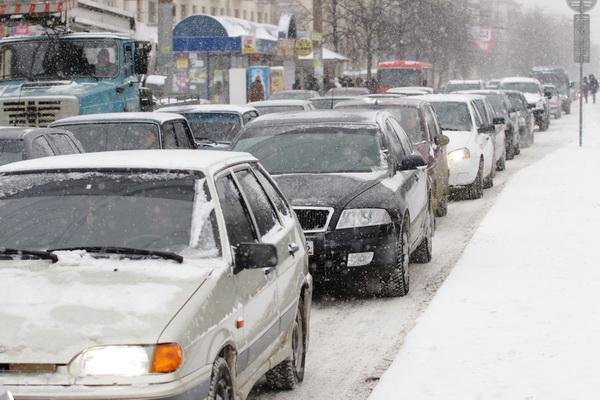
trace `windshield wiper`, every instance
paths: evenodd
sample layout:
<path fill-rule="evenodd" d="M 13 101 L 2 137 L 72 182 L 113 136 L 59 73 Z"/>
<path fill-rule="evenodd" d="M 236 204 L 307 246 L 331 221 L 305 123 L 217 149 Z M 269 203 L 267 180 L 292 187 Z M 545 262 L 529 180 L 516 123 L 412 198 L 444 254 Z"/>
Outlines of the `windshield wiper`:
<path fill-rule="evenodd" d="M 118 254 L 127 255 L 154 256 L 166 259 L 174 260 L 178 263 L 183 263 L 184 258 L 177 253 L 165 251 L 141 249 L 125 247 L 105 246 L 79 246 L 77 247 L 50 249 L 48 252 L 82 250 L 91 253 L 95 253 Z"/>
<path fill-rule="evenodd" d="M 50 252 L 46 251 L 41 251 L 22 249 L 4 248 L 0 248 L 0 255 L 8 255 L 10 256 L 14 255 L 18 255 L 33 256 L 42 259 L 50 260 L 54 263 L 58 262 L 58 257 Z"/>

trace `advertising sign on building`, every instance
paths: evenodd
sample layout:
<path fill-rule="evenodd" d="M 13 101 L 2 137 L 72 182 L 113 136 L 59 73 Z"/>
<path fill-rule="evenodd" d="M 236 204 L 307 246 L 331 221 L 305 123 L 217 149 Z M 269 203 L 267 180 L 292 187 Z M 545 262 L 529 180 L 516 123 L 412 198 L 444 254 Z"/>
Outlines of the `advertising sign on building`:
<path fill-rule="evenodd" d="M 492 29 L 475 26 L 470 29 L 470 33 L 472 38 L 477 45 L 483 52 L 487 54 L 491 54 L 495 47 L 495 42 L 493 38 L 493 33 Z"/>
<path fill-rule="evenodd" d="M 296 42 L 295 47 L 297 56 L 302 57 L 307 56 L 311 54 L 313 50 L 313 42 L 308 38 L 300 38 L 296 40 Z"/>
<path fill-rule="evenodd" d="M 247 68 L 247 96 L 248 102 L 261 101 L 268 99 L 270 95 L 270 68 L 267 66 L 255 66 Z"/>
<path fill-rule="evenodd" d="M 256 38 L 253 36 L 243 36 L 242 39 L 242 54 L 254 54 L 257 52 L 256 45 Z"/>

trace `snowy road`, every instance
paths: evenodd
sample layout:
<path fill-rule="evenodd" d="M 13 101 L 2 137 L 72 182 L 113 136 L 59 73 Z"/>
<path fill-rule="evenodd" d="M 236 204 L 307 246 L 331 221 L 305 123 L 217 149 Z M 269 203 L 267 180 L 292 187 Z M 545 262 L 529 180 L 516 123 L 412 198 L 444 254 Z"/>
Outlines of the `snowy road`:
<path fill-rule="evenodd" d="M 339 294 L 335 297 L 321 296 L 315 298 L 311 324 L 311 341 L 308 355 L 305 381 L 292 392 L 272 392 L 263 387 L 256 387 L 250 398 L 254 400 L 286 399 L 366 399 L 382 374 L 392 362 L 407 332 L 415 325 L 415 321 L 427 306 L 441 284 L 449 274 L 478 226 L 510 178 L 516 171 L 533 163 L 572 140 L 576 140 L 577 130 L 576 126 L 577 116 L 575 108 L 574 113 L 554 121 L 547 132 L 537 133 L 535 146 L 523 150 L 516 159 L 507 163 L 507 170 L 496 175 L 494 188 L 485 191 L 481 200 L 454 202 L 450 204 L 448 216 L 438 219 L 438 227 L 434 241 L 434 260 L 429 264 L 411 265 L 411 293 L 405 298 L 386 299 L 357 297 L 351 294 Z"/>

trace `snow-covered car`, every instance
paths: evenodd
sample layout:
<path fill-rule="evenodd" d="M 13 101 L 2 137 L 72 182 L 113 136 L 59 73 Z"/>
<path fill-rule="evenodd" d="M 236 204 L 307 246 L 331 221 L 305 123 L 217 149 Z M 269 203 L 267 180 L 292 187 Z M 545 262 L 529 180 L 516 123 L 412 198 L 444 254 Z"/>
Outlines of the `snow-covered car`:
<path fill-rule="evenodd" d="M 220 149 L 227 149 L 240 132 L 243 126 L 258 116 L 258 112 L 254 107 L 223 104 L 214 104 L 212 105 L 200 105 L 178 106 L 167 107 L 159 109 L 160 112 L 165 112 L 176 113 L 184 116 L 188 122 L 197 145 L 201 147 L 210 147 Z"/>
<path fill-rule="evenodd" d="M 83 153 L 84 151 L 81 144 L 71 133 L 62 129 L 40 128 L 0 127 L 0 165 L 23 160 L 59 155 L 70 154 Z"/>
<path fill-rule="evenodd" d="M 450 93 L 468 90 L 480 90 L 485 89 L 485 85 L 484 81 L 480 80 L 450 80 L 444 85 L 445 89 L 445 93 Z"/>
<path fill-rule="evenodd" d="M 534 143 L 535 137 L 535 133 L 534 129 L 535 125 L 535 119 L 524 95 L 519 91 L 508 91 L 504 90 L 503 92 L 508 96 L 511 102 L 512 110 L 518 114 L 518 122 L 519 142 L 521 147 L 529 146 Z"/>
<path fill-rule="evenodd" d="M 312 90 L 303 90 L 298 89 L 294 90 L 285 90 L 272 93 L 268 100 L 308 100 L 311 98 L 319 96 L 319 92 Z"/>
<path fill-rule="evenodd" d="M 267 100 L 263 101 L 251 102 L 246 105 L 254 108 L 258 111 L 259 115 L 264 115 L 274 113 L 287 113 L 301 111 L 311 111 L 315 109 L 312 103 L 307 100 Z"/>
<path fill-rule="evenodd" d="M 499 88 L 500 82 L 502 80 L 498 79 L 492 79 L 488 81 L 485 84 L 486 89 L 490 89 L 494 90 Z"/>
<path fill-rule="evenodd" d="M 86 152 L 95 152 L 127 150 L 174 149 L 197 149 L 188 121 L 181 115 L 173 113 L 147 112 L 122 112 L 118 113 L 92 114 L 69 117 L 53 122 L 49 127 L 65 129 L 72 133 L 81 143 Z"/>
<path fill-rule="evenodd" d="M 562 118 L 562 107 L 563 109 L 562 100 L 560 94 L 556 86 L 550 84 L 546 84 L 542 86 L 544 94 L 548 100 L 549 105 L 550 109 L 550 113 L 557 119 Z"/>
<path fill-rule="evenodd" d="M 482 197 L 484 188 L 492 186 L 495 167 L 494 162 L 494 144 L 491 136 L 496 131 L 494 126 L 485 127 L 478 112 L 472 95 L 449 94 L 426 95 L 419 98 L 429 102 L 433 107 L 443 132 L 450 140 L 448 147 L 448 164 L 450 173 L 449 182 L 451 189 L 462 192 L 469 198 L 474 199 Z"/>
<path fill-rule="evenodd" d="M 483 95 L 473 95 L 474 99 L 474 103 L 482 121 L 482 125 L 478 128 L 483 129 L 490 126 L 494 126 L 494 131 L 491 135 L 494 143 L 494 165 L 497 167 L 493 170 L 504 170 L 506 166 L 506 136 L 505 132 L 506 128 L 506 121 L 502 118 L 496 118 L 493 108 L 487 97 Z"/>
<path fill-rule="evenodd" d="M 430 104 L 425 101 L 409 97 L 398 98 L 378 99 L 365 98 L 339 103 L 335 108 L 336 110 L 363 109 L 380 109 L 390 112 L 398 121 L 408 136 L 414 146 L 427 162 L 427 171 L 431 182 L 432 190 L 433 206 L 436 216 L 441 217 L 446 215 L 449 197 L 449 189 L 448 182 L 449 176 L 446 147 L 449 142 L 449 138 L 443 135 L 437 117 Z"/>
<path fill-rule="evenodd" d="M 273 386 L 290 389 L 303 378 L 310 320 L 312 284 L 302 230 L 287 201 L 255 158 L 245 153 L 198 150 L 158 150 L 93 153 L 24 161 L 0 167 L 0 340 L 0 381 L 19 399 L 244 399 L 263 374 Z"/>
<path fill-rule="evenodd" d="M 324 95 L 324 97 L 341 96 L 355 96 L 353 97 L 359 96 L 371 94 L 370 93 L 369 89 L 365 87 L 335 87 L 337 88 L 332 88 L 327 91 Z"/>
<path fill-rule="evenodd" d="M 519 133 L 519 115 L 517 111 L 513 109 L 510 99 L 505 92 L 498 90 L 480 90 L 476 91 L 468 91 L 464 93 L 482 95 L 486 97 L 493 109 L 493 117 L 500 126 L 504 125 L 505 139 L 506 159 L 509 160 L 513 159 L 515 155 L 520 152 Z"/>
<path fill-rule="evenodd" d="M 382 294 L 389 296 L 405 296 L 409 289 L 408 258 L 416 262 L 429 262 L 432 257 L 432 239 L 435 220 L 430 186 L 423 157 L 415 152 L 409 138 L 397 121 L 390 113 L 380 110 L 334 110 L 259 117 L 245 127 L 240 138 L 232 147 L 237 151 L 247 151 L 259 158 L 290 200 L 305 233 L 309 247 L 311 271 L 317 282 L 328 280 L 340 280 L 363 284 L 373 278 L 382 283 Z"/>
<path fill-rule="evenodd" d="M 536 125 L 538 125 L 540 131 L 544 131 L 547 130 L 550 124 L 550 107 L 548 101 L 542 90 L 541 83 L 536 78 L 518 77 L 503 78 L 499 88 L 502 90 L 514 90 L 522 92 L 528 102 L 529 108 L 533 110 Z"/>

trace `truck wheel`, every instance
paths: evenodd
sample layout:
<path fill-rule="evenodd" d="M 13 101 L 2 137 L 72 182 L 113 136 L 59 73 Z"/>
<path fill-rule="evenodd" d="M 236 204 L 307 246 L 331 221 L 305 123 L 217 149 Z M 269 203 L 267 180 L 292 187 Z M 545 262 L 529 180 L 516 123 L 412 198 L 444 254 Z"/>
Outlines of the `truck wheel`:
<path fill-rule="evenodd" d="M 220 357 L 213 363 L 212 375 L 210 383 L 208 398 L 210 400 L 234 400 L 234 394 L 233 383 L 229 367 L 225 359 Z"/>
<path fill-rule="evenodd" d="M 291 342 L 290 356 L 281 363 L 266 373 L 265 377 L 269 386 L 279 390 L 292 390 L 298 383 L 303 381 L 305 368 L 306 354 L 306 344 L 304 330 L 303 316 L 301 302 L 299 305 L 293 326 Z"/>
<path fill-rule="evenodd" d="M 384 286 L 383 291 L 383 295 L 389 297 L 401 297 L 407 295 L 409 291 L 409 275 L 408 268 L 410 255 L 407 230 L 403 224 L 403 229 L 397 240 L 396 268 L 394 270 L 389 276 L 387 281 L 383 282 Z"/>

